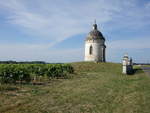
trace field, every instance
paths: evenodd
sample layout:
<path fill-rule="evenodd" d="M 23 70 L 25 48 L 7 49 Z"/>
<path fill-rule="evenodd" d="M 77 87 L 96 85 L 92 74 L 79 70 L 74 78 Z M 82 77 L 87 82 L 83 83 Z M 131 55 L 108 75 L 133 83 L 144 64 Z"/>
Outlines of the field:
<path fill-rule="evenodd" d="M 150 65 L 142 65 L 145 67 L 150 67 Z"/>
<path fill-rule="evenodd" d="M 58 78 L 53 79 L 47 83 L 42 85 L 33 85 L 29 84 L 15 85 L 0 85 L 0 113 L 150 113 L 150 77 L 144 74 L 140 67 L 135 67 L 135 74 L 127 76 L 121 74 L 121 64 L 109 63 L 100 63 L 80 62 L 78 63 L 73 63 L 71 64 L 74 68 L 75 71 L 74 74 L 69 75 L 70 77 L 66 79 L 62 79 Z"/>

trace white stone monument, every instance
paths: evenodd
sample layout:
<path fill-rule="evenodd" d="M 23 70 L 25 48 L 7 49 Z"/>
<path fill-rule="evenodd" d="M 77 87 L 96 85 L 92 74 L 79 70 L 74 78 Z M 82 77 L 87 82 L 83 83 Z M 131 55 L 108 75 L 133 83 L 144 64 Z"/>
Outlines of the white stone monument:
<path fill-rule="evenodd" d="M 128 55 L 126 53 L 123 58 L 122 65 L 123 65 L 122 72 L 124 74 L 132 74 L 133 72 L 133 67 L 132 58 L 129 59 Z"/>
<path fill-rule="evenodd" d="M 94 25 L 93 23 L 93 29 L 88 35 L 85 42 L 85 61 L 91 61 L 100 62 L 104 62 L 106 61 L 105 56 L 105 50 L 106 48 L 105 43 L 105 39 L 102 34 L 97 28 L 96 20 Z"/>

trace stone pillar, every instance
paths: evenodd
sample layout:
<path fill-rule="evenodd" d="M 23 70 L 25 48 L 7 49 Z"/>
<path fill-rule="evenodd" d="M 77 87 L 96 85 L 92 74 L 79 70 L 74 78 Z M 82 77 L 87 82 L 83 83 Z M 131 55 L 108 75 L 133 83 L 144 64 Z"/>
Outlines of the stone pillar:
<path fill-rule="evenodd" d="M 128 72 L 128 62 L 129 64 L 128 60 L 129 62 L 128 55 L 124 55 L 122 63 L 123 66 L 122 71 L 123 74 L 127 74 Z"/>
<path fill-rule="evenodd" d="M 127 65 L 125 60 L 123 60 L 123 68 L 122 72 L 123 74 L 127 74 Z"/>
<path fill-rule="evenodd" d="M 129 59 L 128 55 L 124 55 L 122 63 L 123 68 L 122 66 L 122 73 L 125 74 L 133 74 L 133 66 L 132 59 Z"/>

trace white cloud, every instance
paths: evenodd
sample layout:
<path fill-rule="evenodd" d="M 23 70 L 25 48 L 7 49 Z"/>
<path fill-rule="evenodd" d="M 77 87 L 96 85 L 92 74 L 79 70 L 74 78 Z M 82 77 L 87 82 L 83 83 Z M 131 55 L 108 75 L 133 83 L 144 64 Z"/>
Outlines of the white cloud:
<path fill-rule="evenodd" d="M 108 48 L 113 49 L 140 49 L 149 48 L 150 50 L 150 43 L 149 45 L 150 39 L 147 37 L 140 37 L 142 38 L 138 38 L 132 39 L 132 38 L 129 40 L 120 40 L 112 41 L 108 42 Z"/>
<path fill-rule="evenodd" d="M 145 6 L 146 9 L 150 10 L 150 1 L 146 3 Z"/>
<path fill-rule="evenodd" d="M 0 9 L 5 9 L 7 12 L 6 17 L 7 15 L 7 19 L 6 21 L 12 24 L 19 26 L 19 28 L 28 33 L 33 34 L 42 39 L 43 38 L 47 38 L 55 42 L 58 42 L 77 34 L 84 33 L 88 32 L 89 28 L 88 23 L 92 24 L 93 19 L 97 19 L 97 23 L 103 24 L 108 22 L 112 22 L 112 26 L 111 24 L 107 29 L 111 28 L 112 29 L 123 27 L 133 28 L 137 28 L 137 26 L 142 26 L 146 25 L 150 23 L 146 17 L 150 18 L 149 17 L 149 12 L 148 8 L 139 7 L 135 4 L 137 4 L 137 0 L 124 1 L 116 0 L 89 0 L 83 1 L 75 0 L 77 1 L 63 0 L 54 0 L 56 1 L 50 0 L 36 0 L 36 2 L 33 0 L 1 0 L 0 3 Z M 145 7 L 149 7 L 149 3 L 147 3 Z"/>
<path fill-rule="evenodd" d="M 128 40 L 120 40 L 107 42 L 107 50 L 106 48 L 107 56 L 107 60 L 110 61 L 121 62 L 122 58 L 125 53 L 128 53 L 130 57 L 133 57 L 134 62 L 145 62 L 150 61 L 149 59 L 150 57 L 149 48 L 150 50 L 150 43 L 149 45 L 150 40 L 149 37 L 142 37 L 140 38 L 135 38 Z"/>
<path fill-rule="evenodd" d="M 99 23 L 105 23 L 109 21 L 113 20 L 113 18 L 122 12 L 130 3 L 130 7 L 131 5 L 133 0 L 125 2 L 120 2 L 120 0 L 114 0 L 116 1 L 108 0 L 109 1 L 101 0 L 89 0 L 83 1 L 55 0 L 56 1 L 48 0 L 37 0 L 36 2 L 33 0 L 28 1 L 24 0 L 2 0 L 4 1 L 0 1 L 0 7 L 4 9 L 8 12 L 7 19 L 6 21 L 12 24 L 19 26 L 22 30 L 27 32 L 28 33 L 33 34 L 41 38 L 49 38 L 52 42 L 56 42 L 56 43 L 72 36 L 78 34 L 88 32 L 89 28 L 88 24 L 93 22 L 92 21 L 96 18 L 98 22 Z"/>
<path fill-rule="evenodd" d="M 72 49 L 48 49 L 48 45 L 32 45 L 26 44 L 28 45 L 16 44 L 8 44 L 10 45 L 5 44 L 1 44 L 0 47 L 0 54 L 1 52 L 0 59 L 3 60 L 8 60 L 25 61 L 38 61 L 55 62 L 66 62 L 79 61 L 83 60 L 83 50 L 82 48 Z"/>

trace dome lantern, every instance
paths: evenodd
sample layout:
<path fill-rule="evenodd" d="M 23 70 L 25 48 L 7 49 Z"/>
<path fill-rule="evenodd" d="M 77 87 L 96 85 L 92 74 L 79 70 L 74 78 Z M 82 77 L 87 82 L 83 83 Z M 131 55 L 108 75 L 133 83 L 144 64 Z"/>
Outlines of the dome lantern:
<path fill-rule="evenodd" d="M 97 30 L 97 26 L 96 21 L 95 19 L 93 26 L 93 30 Z"/>

